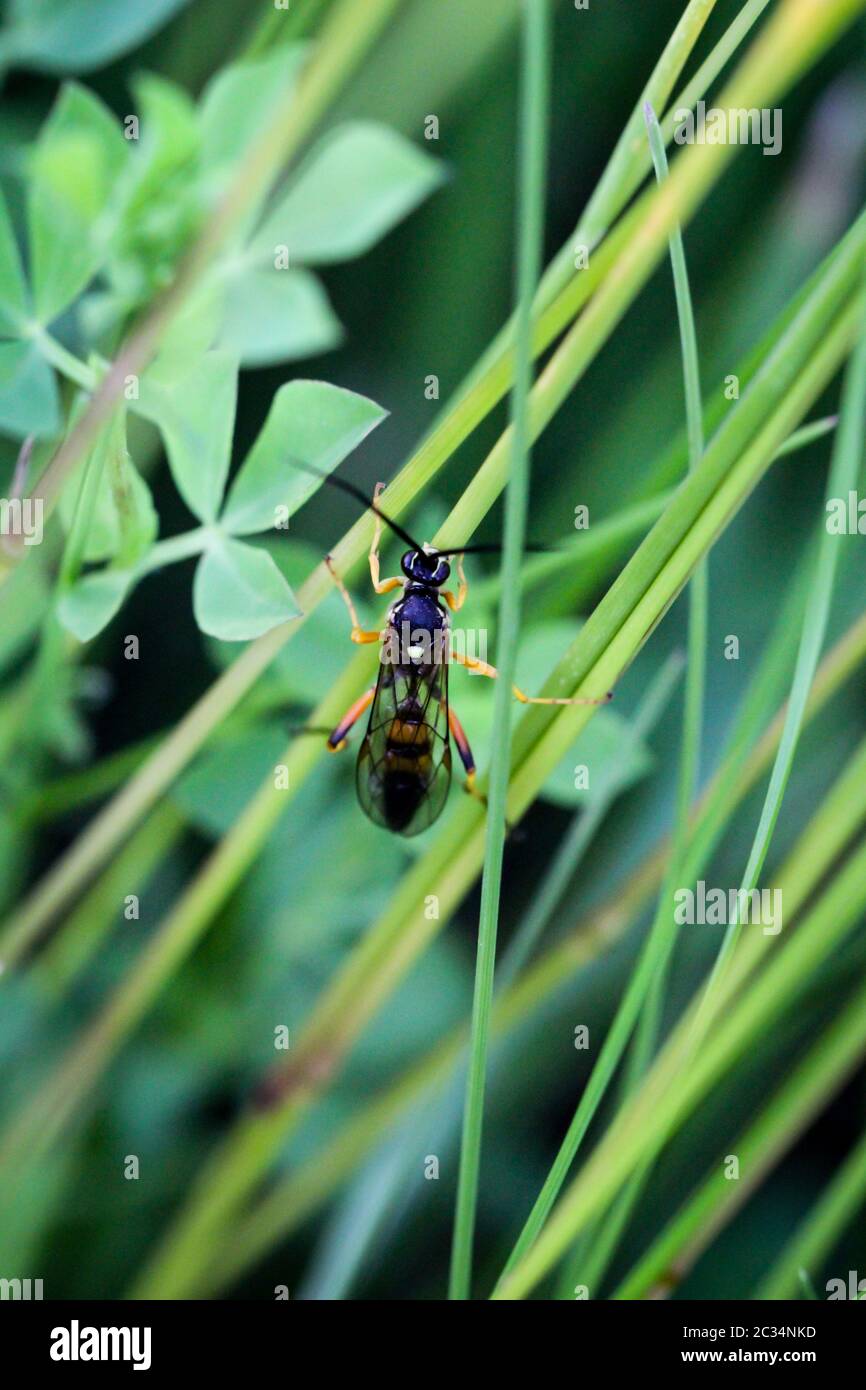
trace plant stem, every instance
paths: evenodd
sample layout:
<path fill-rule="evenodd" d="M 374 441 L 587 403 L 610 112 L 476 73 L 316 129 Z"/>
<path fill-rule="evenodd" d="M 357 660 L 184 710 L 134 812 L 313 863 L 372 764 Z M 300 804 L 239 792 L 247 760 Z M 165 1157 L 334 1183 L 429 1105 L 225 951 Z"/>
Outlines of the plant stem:
<path fill-rule="evenodd" d="M 451 1300 L 470 1297 L 473 1243 L 481 1153 L 484 1101 L 506 821 L 505 808 L 509 776 L 509 747 L 513 680 L 515 673 L 520 617 L 520 567 L 525 537 L 529 495 L 530 451 L 529 402 L 532 378 L 531 326 L 533 301 L 541 269 L 547 147 L 550 45 L 548 0 L 526 0 L 523 11 L 517 216 L 516 343 L 512 417 L 513 443 L 505 502 L 502 584 L 499 608 L 499 678 L 495 689 L 486 834 L 471 1031 L 449 1287 Z"/>

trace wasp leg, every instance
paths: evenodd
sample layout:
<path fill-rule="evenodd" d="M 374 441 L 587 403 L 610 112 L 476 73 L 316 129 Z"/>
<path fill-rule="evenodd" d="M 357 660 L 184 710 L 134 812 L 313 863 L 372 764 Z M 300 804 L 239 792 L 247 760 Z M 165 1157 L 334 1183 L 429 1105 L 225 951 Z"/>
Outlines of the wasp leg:
<path fill-rule="evenodd" d="M 529 696 L 516 685 L 512 685 L 513 694 L 520 702 L 528 704 L 565 706 L 576 705 L 604 705 L 612 699 L 612 692 L 608 692 L 603 698 L 573 698 Z M 495 679 L 499 674 L 495 667 L 471 657 L 452 651 L 451 658 L 473 673 Z"/>
<path fill-rule="evenodd" d="M 345 585 L 335 570 L 331 556 L 327 555 L 325 559 L 326 566 L 348 609 L 352 623 L 351 640 L 358 644 L 368 644 L 379 640 L 381 634 L 377 631 L 369 631 L 362 629 L 351 597 Z"/>
<path fill-rule="evenodd" d="M 448 717 L 450 730 L 466 772 L 466 781 L 464 785 L 464 790 L 483 805 L 487 809 L 488 805 L 488 798 L 478 790 L 475 784 L 476 768 L 473 755 L 466 735 L 459 720 L 449 705 Z M 517 833 L 516 828 L 506 819 L 506 830 L 509 837 Z"/>
<path fill-rule="evenodd" d="M 356 722 L 372 702 L 375 695 L 376 687 L 375 685 L 368 690 L 351 706 L 335 729 L 330 734 L 327 741 L 328 750 L 332 752 L 338 752 L 346 746 L 347 736 Z"/>
<path fill-rule="evenodd" d="M 381 580 L 380 573 L 379 547 L 382 530 L 382 519 L 376 511 L 375 516 L 375 530 L 369 554 L 369 564 L 372 586 L 378 594 L 384 594 L 402 586 L 404 582 L 403 578 L 399 576 Z M 378 482 L 374 490 L 373 499 L 375 504 L 386 484 Z"/>
<path fill-rule="evenodd" d="M 473 755 L 465 732 L 453 709 L 449 707 L 448 714 L 449 727 L 466 774 L 465 791 L 487 806 L 487 798 L 475 787 L 476 767 Z"/>
<path fill-rule="evenodd" d="M 441 595 L 451 611 L 455 612 L 462 608 L 468 593 L 468 586 L 465 576 L 463 565 L 463 557 L 461 553 L 458 557 L 457 565 L 458 583 L 458 590 L 456 596 L 450 591 L 443 591 Z"/>

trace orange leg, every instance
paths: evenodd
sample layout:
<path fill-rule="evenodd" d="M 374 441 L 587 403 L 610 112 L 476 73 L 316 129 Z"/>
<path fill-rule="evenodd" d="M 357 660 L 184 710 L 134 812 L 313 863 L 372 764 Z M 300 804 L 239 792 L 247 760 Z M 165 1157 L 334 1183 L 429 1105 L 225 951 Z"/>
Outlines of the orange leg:
<path fill-rule="evenodd" d="M 369 631 L 362 629 L 353 601 L 345 585 L 336 572 L 330 554 L 325 559 L 325 563 L 328 568 L 332 578 L 342 597 L 349 612 L 352 625 L 351 640 L 358 644 L 367 644 L 378 641 L 381 634 L 377 631 Z"/>
<path fill-rule="evenodd" d="M 399 576 L 381 580 L 380 575 L 379 547 L 382 530 L 382 522 L 380 516 L 376 512 L 374 534 L 369 554 L 369 564 L 372 584 L 377 594 L 384 594 L 402 586 L 404 582 L 403 578 Z M 378 499 L 385 486 L 382 482 L 378 482 L 374 491 L 374 503 Z"/>
<path fill-rule="evenodd" d="M 449 706 L 448 714 L 449 728 L 465 770 L 466 774 L 465 790 L 471 795 L 482 802 L 486 806 L 487 802 L 485 797 L 475 787 L 476 767 L 470 745 L 464 730 L 453 709 Z"/>
<path fill-rule="evenodd" d="M 513 684 L 512 689 L 515 696 L 520 702 L 530 704 L 567 706 L 572 705 L 602 705 L 608 703 L 612 697 L 612 692 L 601 698 L 583 698 L 539 697 L 528 696 L 517 686 Z M 500 674 L 494 666 L 452 650 L 451 659 L 462 665 L 470 672 L 494 679 Z"/>
<path fill-rule="evenodd" d="M 462 554 L 457 557 L 458 590 L 456 596 L 450 591 L 443 591 L 441 595 L 451 611 L 455 612 L 462 608 L 468 593 L 468 586 L 465 576 L 463 565 L 463 558 Z"/>
<path fill-rule="evenodd" d="M 328 738 L 327 745 L 329 751 L 338 752 L 346 746 L 347 737 L 352 728 L 360 717 L 371 704 L 375 695 L 376 688 L 375 684 L 361 696 L 350 708 Z"/>

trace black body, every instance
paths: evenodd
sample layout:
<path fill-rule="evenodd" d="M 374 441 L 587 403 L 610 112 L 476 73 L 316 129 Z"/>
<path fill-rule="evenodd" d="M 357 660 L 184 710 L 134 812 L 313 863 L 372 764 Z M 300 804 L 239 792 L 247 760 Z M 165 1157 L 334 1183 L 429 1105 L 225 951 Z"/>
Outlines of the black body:
<path fill-rule="evenodd" d="M 402 559 L 407 581 L 402 597 L 392 607 L 383 643 L 379 676 L 365 738 L 360 749 L 355 782 L 361 807 L 374 822 L 403 836 L 415 836 L 434 822 L 445 804 L 451 779 L 448 702 L 448 648 L 449 616 L 440 599 L 439 587 L 449 577 L 449 565 L 438 556 L 409 551 Z"/>

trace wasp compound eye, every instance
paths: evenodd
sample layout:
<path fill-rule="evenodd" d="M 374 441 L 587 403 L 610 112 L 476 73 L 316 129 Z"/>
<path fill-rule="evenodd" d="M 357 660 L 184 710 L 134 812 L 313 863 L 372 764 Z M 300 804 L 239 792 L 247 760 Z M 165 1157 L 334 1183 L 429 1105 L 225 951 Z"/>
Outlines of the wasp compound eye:
<path fill-rule="evenodd" d="M 414 582 L 437 587 L 446 581 L 450 574 L 450 566 L 436 553 L 429 553 L 423 550 L 406 552 L 402 558 L 401 566 L 404 574 Z"/>

